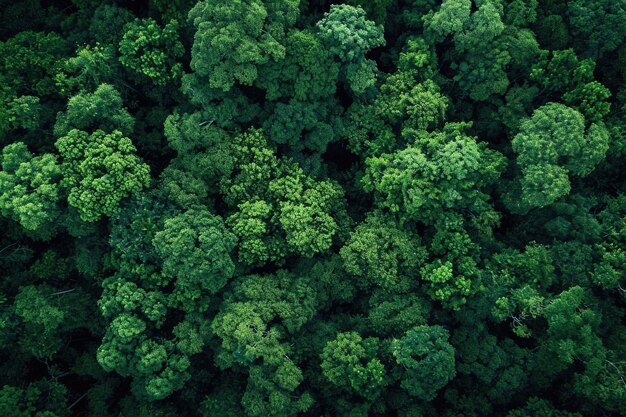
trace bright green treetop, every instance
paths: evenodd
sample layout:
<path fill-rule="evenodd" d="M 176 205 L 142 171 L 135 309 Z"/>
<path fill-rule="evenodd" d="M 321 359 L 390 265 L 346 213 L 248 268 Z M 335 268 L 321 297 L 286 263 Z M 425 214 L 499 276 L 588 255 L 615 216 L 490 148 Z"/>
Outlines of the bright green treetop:
<path fill-rule="evenodd" d="M 161 28 L 152 18 L 135 20 L 124 27 L 124 34 L 119 46 L 121 64 L 135 72 L 144 75 L 158 85 L 164 85 L 180 77 L 182 70 L 182 65 L 177 62 L 184 52 L 183 46 L 178 39 L 178 22 L 174 19 Z"/>
<path fill-rule="evenodd" d="M 55 144 L 63 160 L 61 167 L 63 175 L 62 185 L 69 190 L 68 203 L 78 209 L 83 220 L 88 221 L 98 220 L 102 215 L 109 216 L 119 213 L 119 204 L 122 199 L 141 190 L 150 183 L 149 168 L 135 153 L 136 149 L 131 140 L 123 135 L 120 131 L 116 130 L 108 134 L 101 130 L 97 130 L 92 134 L 79 130 L 73 129 L 67 135 L 60 138 Z"/>
<path fill-rule="evenodd" d="M 0 207 L 2 214 L 20 222 L 23 227 L 29 230 L 35 230 L 46 224 L 55 220 L 59 214 L 58 202 L 60 197 L 59 182 L 61 175 L 61 170 L 55 155 L 47 154 L 36 156 L 29 152 L 25 144 L 21 142 L 16 142 L 3 148 L 1 159 L 2 163 L 2 171 L 0 171 Z"/>

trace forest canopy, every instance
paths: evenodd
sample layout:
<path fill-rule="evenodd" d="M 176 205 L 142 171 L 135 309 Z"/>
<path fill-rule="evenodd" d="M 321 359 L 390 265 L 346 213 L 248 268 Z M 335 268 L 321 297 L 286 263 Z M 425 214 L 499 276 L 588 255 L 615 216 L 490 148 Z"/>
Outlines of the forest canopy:
<path fill-rule="evenodd" d="M 388 417 L 593 417 L 626 415 L 626 0 L 2 0 L 0 8 L 0 417 Z"/>

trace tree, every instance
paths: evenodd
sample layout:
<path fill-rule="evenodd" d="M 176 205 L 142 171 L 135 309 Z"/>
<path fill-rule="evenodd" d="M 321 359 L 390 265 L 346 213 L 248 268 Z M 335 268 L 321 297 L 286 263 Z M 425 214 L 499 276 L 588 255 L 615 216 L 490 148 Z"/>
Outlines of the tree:
<path fill-rule="evenodd" d="M 236 82 L 250 86 L 258 76 L 258 66 L 269 62 L 282 60 L 285 56 L 284 39 L 287 31 L 294 23 L 298 14 L 298 2 L 293 0 L 285 2 L 269 2 L 265 4 L 259 0 L 248 2 L 239 0 L 233 1 L 200 1 L 189 11 L 189 20 L 196 29 L 192 51 L 191 69 L 201 77 L 207 77 L 209 87 L 229 91 Z"/>
<path fill-rule="evenodd" d="M 22 31 L 15 36 L 0 43 L 0 52 L 1 62 L 5 82 L 19 95 L 33 93 L 38 96 L 46 96 L 55 93 L 54 75 L 67 52 L 68 46 L 66 40 L 54 32 L 46 33 L 42 32 Z"/>
<path fill-rule="evenodd" d="M 625 0 L 234 0 L 63 1 L 19 0 L 0 6 L 0 416 L 174 417 L 178 416 L 271 417 L 436 417 L 621 416 L 626 408 L 626 196 L 626 87 Z"/>
<path fill-rule="evenodd" d="M 80 91 L 96 91 L 101 84 L 115 84 L 119 82 L 119 64 L 115 52 L 115 47 L 108 45 L 104 46 L 97 44 L 94 46 L 87 45 L 77 51 L 75 55 L 66 59 L 59 70 L 55 75 L 55 81 L 60 94 L 74 97 Z"/>
<path fill-rule="evenodd" d="M 133 118 L 123 106 L 122 99 L 118 92 L 113 86 L 106 84 L 102 84 L 92 93 L 82 92 L 70 98 L 67 105 L 67 111 L 63 113 L 59 112 L 57 116 L 57 121 L 54 127 L 55 136 L 60 137 L 67 135 L 72 129 L 76 129 L 91 132 L 99 129 L 110 133 L 114 130 L 118 130 L 127 135 L 132 134 L 135 122 Z"/>
<path fill-rule="evenodd" d="M 92 135 L 80 130 L 73 129 L 67 135 L 58 139 L 55 145 L 62 157 L 61 171 L 63 175 L 62 186 L 69 190 L 68 203 L 79 210 L 81 218 L 86 221 L 96 221 L 103 215 L 110 216 L 118 213 L 120 201 L 124 198 L 139 191 L 150 184 L 149 167 L 135 155 L 136 149 L 130 139 L 124 136 L 120 131 L 116 130 L 109 134 L 97 129 Z"/>
<path fill-rule="evenodd" d="M 299 387 L 303 380 L 302 372 L 292 357 L 292 347 L 286 342 L 286 338 L 298 332 L 315 314 L 317 305 L 315 292 L 306 278 L 295 276 L 281 269 L 275 274 L 241 276 L 235 284 L 231 292 L 224 297 L 224 302 L 211 325 L 214 333 L 222 340 L 217 352 L 216 361 L 221 368 L 228 368 L 240 365 L 249 367 L 248 385 L 242 399 L 242 404 L 247 413 L 253 416 L 269 415 L 284 416 L 292 416 L 309 408 L 313 402 L 310 394 Z"/>
<path fill-rule="evenodd" d="M 8 103 L 6 115 L 8 116 L 6 120 L 8 129 L 15 129 L 36 130 L 41 123 L 41 114 L 42 106 L 38 97 L 30 96 L 22 96 L 14 98 L 10 103 Z"/>
<path fill-rule="evenodd" d="M 110 4 L 101 4 L 95 8 L 93 17 L 89 26 L 89 35 L 94 41 L 104 45 L 110 45 L 117 47 L 124 34 L 124 26 L 133 20 L 133 13 L 125 8 Z"/>
<path fill-rule="evenodd" d="M 322 371 L 327 380 L 336 386 L 353 392 L 369 400 L 374 400 L 380 395 L 380 391 L 386 384 L 387 375 L 384 366 L 376 356 L 378 349 L 378 340 L 374 338 L 362 339 L 358 333 L 354 332 L 339 333 L 335 339 L 327 343 L 321 355 L 322 361 L 321 365 Z"/>
<path fill-rule="evenodd" d="M 610 103 L 606 101 L 611 95 L 610 91 L 604 86 L 596 81 L 580 85 L 563 95 L 563 99 L 565 103 L 581 112 L 587 121 L 594 123 L 601 123 L 605 116 L 609 115 L 610 107 Z"/>
<path fill-rule="evenodd" d="M 65 312 L 50 302 L 52 301 L 46 298 L 44 291 L 50 293 L 50 289 L 43 286 L 26 286 L 21 288 L 15 299 L 15 314 L 20 317 L 25 327 L 31 328 L 23 332 L 20 342 L 24 348 L 36 357 L 42 358 L 51 357 L 57 350 L 61 348 L 62 340 L 59 336 L 58 331 L 65 318 Z"/>
<path fill-rule="evenodd" d="M 45 227 L 53 229 L 52 223 L 58 218 L 60 211 L 58 204 L 61 194 L 59 188 L 59 183 L 61 176 L 61 169 L 54 154 L 47 154 L 34 156 L 23 142 L 16 142 L 4 147 L 1 158 L 2 168 L 0 172 L 0 208 L 4 216 L 8 216 L 19 222 L 26 229 L 33 231 Z"/>
<path fill-rule="evenodd" d="M 399 73 L 389 77 L 381 87 L 381 91 L 375 103 L 377 113 L 390 123 L 395 124 L 402 120 L 401 126 L 405 129 L 429 130 L 439 125 L 444 119 L 445 112 L 448 106 L 447 98 L 441 94 L 440 89 L 435 83 L 430 80 L 416 84 L 413 78 L 413 74 Z"/>
<path fill-rule="evenodd" d="M 348 272 L 364 281 L 360 285 L 365 286 L 374 285 L 388 290 L 401 292 L 407 290 L 412 286 L 411 275 L 424 261 L 427 255 L 418 237 L 409 231 L 402 228 L 392 219 L 380 212 L 374 212 L 369 215 L 364 222 L 355 229 L 350 238 L 342 248 L 340 252 L 345 268 Z"/>
<path fill-rule="evenodd" d="M 585 130 L 585 120 L 579 112 L 559 103 L 549 103 L 534 111 L 533 116 L 521 123 L 519 133 L 512 139 L 513 149 L 518 155 L 516 161 L 521 170 L 522 176 L 515 190 L 521 190 L 521 196 L 513 197 L 514 190 L 507 198 L 507 203 L 512 210 L 522 212 L 535 207 L 543 207 L 551 204 L 559 198 L 568 194 L 570 190 L 569 174 L 580 176 L 587 176 L 603 158 L 608 148 L 608 133 L 603 125 L 593 124 Z"/>
<path fill-rule="evenodd" d="M 188 298 L 197 299 L 205 292 L 214 293 L 223 287 L 234 272 L 234 265 L 230 258 L 230 252 L 234 249 L 236 242 L 235 236 L 226 229 L 221 219 L 200 206 L 165 221 L 163 230 L 155 234 L 153 244 L 157 252 L 163 260 L 163 272 L 176 278 L 176 291 L 173 297 L 180 298 L 181 302 Z"/>
<path fill-rule="evenodd" d="M 426 324 L 432 307 L 426 298 L 414 293 L 399 293 L 380 290 L 376 290 L 369 299 L 369 303 L 368 326 L 377 333 L 384 335 L 400 335 L 414 327 Z"/>
<path fill-rule="evenodd" d="M 438 391 L 454 377 L 455 373 L 454 348 L 447 341 L 449 334 L 442 326 L 426 326 L 422 325 L 407 331 L 402 338 L 393 340 L 391 344 L 391 352 L 396 362 L 404 368 L 401 378 L 401 386 L 411 395 L 421 400 L 428 401 L 432 400 Z"/>
<path fill-rule="evenodd" d="M 626 251 L 624 248 L 624 237 L 623 232 L 626 222 L 626 215 L 623 208 L 625 197 L 621 195 L 613 199 L 608 200 L 605 208 L 599 215 L 600 226 L 604 237 L 598 245 L 599 253 L 601 257 L 601 261 L 595 265 L 591 278 L 595 284 L 607 289 L 612 288 L 621 288 L 621 282 L 623 278 L 619 271 L 626 262 Z"/>
<path fill-rule="evenodd" d="M 513 410 L 507 414 L 507 417 L 522 417 L 538 415 L 549 417 L 580 417 L 580 413 L 572 413 L 556 409 L 548 402 L 536 397 L 531 397 L 528 401 L 525 407 Z"/>
<path fill-rule="evenodd" d="M 179 78 L 182 72 L 182 64 L 175 62 L 184 54 L 184 48 L 178 38 L 178 24 L 177 20 L 171 20 L 162 28 L 152 19 L 136 19 L 124 26 L 124 34 L 119 45 L 120 63 L 125 67 L 148 78 L 156 84 L 162 86 Z"/>
<path fill-rule="evenodd" d="M 366 12 L 368 16 L 374 20 L 378 24 L 384 24 L 388 14 L 388 9 L 392 8 L 396 6 L 396 0 L 376 0 L 372 1 L 356 0 L 350 0 L 346 3 L 355 6 L 359 6 L 363 8 Z"/>
<path fill-rule="evenodd" d="M 356 93 L 364 92 L 368 88 L 375 84 L 376 63 L 365 58 L 365 54 L 371 49 L 385 45 L 382 28 L 378 26 L 373 22 L 366 19 L 366 12 L 359 6 L 355 7 L 348 5 L 332 5 L 329 12 L 325 13 L 323 19 L 316 24 L 321 40 L 333 55 L 337 56 L 344 65 L 344 75 L 350 88 Z"/>
<path fill-rule="evenodd" d="M 578 45 L 579 49 L 587 56 L 598 58 L 609 52 L 613 51 L 623 44 L 623 38 L 622 34 L 626 31 L 626 6 L 619 2 L 612 2 L 608 0 L 598 0 L 587 2 L 576 0 L 568 4 L 567 12 L 575 41 Z"/>
<path fill-rule="evenodd" d="M 430 11 L 429 13 L 422 17 L 424 24 L 424 30 L 426 39 L 433 43 L 440 43 L 448 36 L 461 30 L 461 29 L 470 16 L 471 8 L 472 4 L 471 0 L 444 0 L 437 12 Z"/>
<path fill-rule="evenodd" d="M 563 92 L 569 90 L 582 83 L 587 83 L 593 81 L 593 75 L 596 65 L 594 61 L 590 58 L 579 60 L 573 49 L 565 49 L 567 50 L 546 51 L 542 51 L 540 58 L 533 66 L 530 74 L 530 78 L 539 82 L 541 86 L 549 92 Z"/>
<path fill-rule="evenodd" d="M 295 253 L 308 258 L 329 249 L 345 217 L 344 212 L 343 192 L 337 184 L 328 180 L 317 181 L 306 175 L 298 165 L 288 159 L 278 159 L 269 147 L 261 130 L 251 130 L 236 137 L 233 142 L 236 168 L 229 178 L 222 179 L 221 190 L 232 212 L 226 220 L 233 232 L 239 238 L 238 255 L 241 262 L 251 265 L 261 265 L 267 262 L 283 263 L 285 257 Z"/>
<path fill-rule="evenodd" d="M 339 116 L 340 110 L 335 102 L 323 102 L 309 103 L 292 100 L 285 104 L 281 103 L 277 104 L 272 115 L 266 119 L 263 127 L 270 139 L 278 145 L 287 145 L 291 150 L 299 152 L 305 149 L 320 153 L 325 152 L 328 144 L 337 140 L 342 132 L 343 124 Z"/>
<path fill-rule="evenodd" d="M 259 68 L 259 74 L 254 84 L 266 90 L 266 99 L 275 100 L 282 97 L 288 97 L 301 101 L 309 101 L 322 99 L 335 93 L 339 74 L 339 63 L 334 61 L 332 53 L 322 45 L 321 39 L 313 32 L 293 29 L 288 32 L 285 42 L 285 58 L 277 61 L 270 61 Z"/>
<path fill-rule="evenodd" d="M 454 346 L 457 376 L 460 383 L 458 389 L 466 393 L 468 398 L 483 396 L 488 404 L 507 404 L 520 392 L 524 390 L 529 382 L 527 371 L 527 351 L 521 348 L 512 340 L 508 338 L 500 339 L 490 333 L 483 322 L 476 322 L 476 315 L 466 319 L 462 327 L 453 333 L 450 343 Z M 476 404 L 469 405 L 480 408 L 480 401 Z"/>
<path fill-rule="evenodd" d="M 454 78 L 459 84 L 462 89 L 469 92 L 471 98 L 476 101 L 485 100 L 494 94 L 502 95 L 506 90 L 509 84 L 507 74 L 504 69 L 511 59 L 509 51 L 501 44 L 500 39 L 505 27 L 501 20 L 502 10 L 493 2 L 489 1 L 481 4 L 478 9 L 465 22 L 462 29 L 454 35 L 455 49 L 464 59 L 458 66 L 457 74 Z"/>
<path fill-rule="evenodd" d="M 113 225 L 110 242 L 113 249 L 113 263 L 116 267 L 114 273 L 102 281 L 103 292 L 98 304 L 107 322 L 106 331 L 97 352 L 98 363 L 107 371 L 114 371 L 124 376 L 132 376 L 132 389 L 137 397 L 151 400 L 162 399 L 181 389 L 191 376 L 190 370 L 192 357 L 203 350 L 209 338 L 210 330 L 202 315 L 209 308 L 205 297 L 210 294 L 210 289 L 190 280 L 196 277 L 192 272 L 182 270 L 176 275 L 165 273 L 161 267 L 165 268 L 161 254 L 163 250 L 173 250 L 177 243 L 171 235 L 180 227 L 187 227 L 187 240 L 195 240 L 194 233 L 204 233 L 205 237 L 224 227 L 219 220 L 206 211 L 199 210 L 180 214 L 175 208 L 166 205 L 155 196 L 134 197 L 123 206 Z M 178 256 L 173 252 L 169 252 L 168 269 L 176 265 L 191 268 L 193 262 Z M 194 230 L 184 221 L 190 221 L 195 213 L 200 213 L 199 224 L 213 224 L 214 230 Z"/>
<path fill-rule="evenodd" d="M 37 382 L 29 383 L 25 388 L 9 385 L 4 385 L 0 391 L 0 412 L 5 415 L 9 415 L 17 417 L 60 417 L 66 414 L 67 406 L 67 388 L 63 385 L 57 382 L 49 382 L 42 380 Z"/>
<path fill-rule="evenodd" d="M 526 26 L 535 22 L 537 15 L 538 0 L 507 0 L 505 3 L 505 12 L 503 17 L 506 19 L 506 23 L 520 27 Z"/>
<path fill-rule="evenodd" d="M 477 208 L 485 204 L 486 196 L 475 190 L 494 182 L 503 168 L 503 160 L 500 154 L 485 147 L 483 143 L 477 143 L 477 139 L 463 134 L 469 125 L 453 123 L 445 126 L 443 130 L 430 133 L 411 131 L 407 132 L 413 140 L 413 144 L 392 154 L 384 154 L 379 157 L 368 158 L 362 184 L 365 191 L 374 191 L 379 206 L 399 214 L 403 218 L 431 222 L 440 217 L 442 210 L 455 210 L 472 206 Z"/>

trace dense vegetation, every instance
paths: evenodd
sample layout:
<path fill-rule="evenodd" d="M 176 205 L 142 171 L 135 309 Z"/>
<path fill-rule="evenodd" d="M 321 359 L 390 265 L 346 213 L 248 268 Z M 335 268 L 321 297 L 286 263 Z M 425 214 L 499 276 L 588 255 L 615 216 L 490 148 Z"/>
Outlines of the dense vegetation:
<path fill-rule="evenodd" d="M 626 415 L 626 1 L 618 0 L 62 0 L 4 1 L 0 9 L 0 228 L 0 415 L 10 417 L 179 417 L 397 416 L 402 417 L 569 417 Z"/>

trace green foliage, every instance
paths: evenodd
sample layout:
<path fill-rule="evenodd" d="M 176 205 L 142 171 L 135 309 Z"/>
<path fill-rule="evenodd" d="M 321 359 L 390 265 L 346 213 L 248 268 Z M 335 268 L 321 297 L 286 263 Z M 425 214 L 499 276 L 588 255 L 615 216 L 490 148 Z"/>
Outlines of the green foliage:
<path fill-rule="evenodd" d="M 363 8 L 366 12 L 368 16 L 378 24 L 384 24 L 388 14 L 388 9 L 396 6 L 396 0 L 374 0 L 370 1 L 362 0 L 349 0 L 345 3 L 355 6 L 359 6 Z"/>
<path fill-rule="evenodd" d="M 60 198 L 59 182 L 61 175 L 61 169 L 57 162 L 56 156 L 51 154 L 36 156 L 29 152 L 25 144 L 20 141 L 4 147 L 1 158 L 2 168 L 0 172 L 0 207 L 3 215 L 18 221 L 26 230 L 36 230 L 45 225 L 49 225 L 59 216 L 58 202 Z"/>
<path fill-rule="evenodd" d="M 48 299 L 42 292 L 45 287 L 26 286 L 21 288 L 21 292 L 16 295 L 14 305 L 15 313 L 21 320 L 26 328 L 21 338 L 20 342 L 25 350 L 37 357 L 51 357 L 61 346 L 62 342 L 57 333 L 58 328 L 64 320 L 65 316 L 63 311 L 51 303 L 52 300 Z"/>
<path fill-rule="evenodd" d="M 602 122 L 604 118 L 610 111 L 610 103 L 605 101 L 611 96 L 610 91 L 600 83 L 594 81 L 589 83 L 580 85 L 571 91 L 564 94 L 563 99 L 566 104 L 580 111 L 589 122 L 596 123 Z"/>
<path fill-rule="evenodd" d="M 593 80 L 593 74 L 596 64 L 592 59 L 579 60 L 577 56 L 572 49 L 558 51 L 554 51 L 550 54 L 548 51 L 544 51 L 539 62 L 534 65 L 530 75 L 531 79 L 538 81 L 543 87 L 549 91 L 564 91 L 572 88 L 577 84 L 589 82 Z"/>
<path fill-rule="evenodd" d="M 322 360 L 321 367 L 324 377 L 335 386 L 358 393 L 367 399 L 373 400 L 380 395 L 380 391 L 386 383 L 386 374 L 385 367 L 376 356 L 378 348 L 378 340 L 374 338 L 363 339 L 356 331 L 346 333 L 339 333 L 335 339 L 327 343 L 320 356 Z"/>
<path fill-rule="evenodd" d="M 55 136 L 59 137 L 67 135 L 73 129 L 83 130 L 91 132 L 100 129 L 110 133 L 114 130 L 118 130 L 127 135 L 132 134 L 135 122 L 134 119 L 123 106 L 123 102 L 121 97 L 117 90 L 112 86 L 107 84 L 102 84 L 92 93 L 80 93 L 70 98 L 67 105 L 67 111 L 58 113 L 54 131 Z"/>
<path fill-rule="evenodd" d="M 407 71 L 390 76 L 381 87 L 381 91 L 375 103 L 376 113 L 392 125 L 402 121 L 402 127 L 406 129 L 427 130 L 437 126 L 443 121 L 448 104 L 447 98 L 441 94 L 440 89 L 431 79 L 421 83 L 416 83 L 411 72 Z"/>
<path fill-rule="evenodd" d="M 626 7 L 623 0 L 150 0 L 146 2 L 17 0 L 0 6 L 0 326 L 0 416 L 209 417 L 420 417 L 623 416 L 626 409 L 626 175 L 622 167 L 626 149 Z"/>
<path fill-rule="evenodd" d="M 378 333 L 386 335 L 399 335 L 412 328 L 426 323 L 431 309 L 430 303 L 425 299 L 414 293 L 400 294 L 379 290 L 374 292 L 369 301 L 370 305 L 368 319 L 369 326 Z"/>
<path fill-rule="evenodd" d="M 468 19 L 470 15 L 472 3 L 471 0 L 444 0 L 437 12 L 430 12 L 423 17 L 425 35 L 428 40 L 434 43 L 442 42 L 448 36 L 461 30 L 463 26 Z"/>
<path fill-rule="evenodd" d="M 267 63 L 271 60 L 278 61 L 285 57 L 285 48 L 283 44 L 286 32 L 295 21 L 298 14 L 298 1 L 270 2 L 266 5 L 259 0 L 255 0 L 251 2 L 238 0 L 233 2 L 224 0 L 216 1 L 199 1 L 189 12 L 189 20 L 196 29 L 192 51 L 191 67 L 199 76 L 207 77 L 209 87 L 229 91 L 236 82 L 246 85 L 251 85 L 258 75 L 257 66 Z"/>
<path fill-rule="evenodd" d="M 329 12 L 325 13 L 324 18 L 317 23 L 320 38 L 331 53 L 339 58 L 345 67 L 347 81 L 351 89 L 356 93 L 364 92 L 368 88 L 375 84 L 376 68 L 375 62 L 365 58 L 365 55 L 370 49 L 385 45 L 382 28 L 366 18 L 366 12 L 360 7 L 355 7 L 348 5 L 332 5 Z"/>
<path fill-rule="evenodd" d="M 19 128 L 29 130 L 34 130 L 38 128 L 40 124 L 41 103 L 39 97 L 29 96 L 21 96 L 13 99 L 8 105 L 7 112 L 8 118 L 6 119 L 9 129 Z"/>
<path fill-rule="evenodd" d="M 51 33 L 24 31 L 9 39 L 0 43 L 0 60 L 4 82 L 18 94 L 33 93 L 38 96 L 46 96 L 55 93 L 54 76 L 60 63 L 60 58 L 64 56 L 67 50 L 66 42 L 59 34 L 52 32 Z"/>
<path fill-rule="evenodd" d="M 624 279 L 620 272 L 626 261 L 626 251 L 624 251 L 623 245 L 626 239 L 626 214 L 624 211 L 625 196 L 621 195 L 608 201 L 606 207 L 599 215 L 600 221 L 600 225 L 604 238 L 599 244 L 599 249 L 601 260 L 595 267 L 594 271 L 591 278 L 595 284 L 607 289 L 616 287 L 621 288 L 620 282 Z"/>
<path fill-rule="evenodd" d="M 340 252 L 346 270 L 363 281 L 362 286 L 374 285 L 389 290 L 407 290 L 412 284 L 410 278 L 413 272 L 423 263 L 426 256 L 425 250 L 421 244 L 419 237 L 413 235 L 407 230 L 402 229 L 396 222 L 379 212 L 375 212 L 367 216 L 365 221 L 356 228 Z"/>
<path fill-rule="evenodd" d="M 119 44 L 120 62 L 123 66 L 137 73 L 144 75 L 158 85 L 164 85 L 179 78 L 182 72 L 182 65 L 176 61 L 183 55 L 184 49 L 178 38 L 178 24 L 177 20 L 172 20 L 162 28 L 152 19 L 137 19 L 124 26 L 124 34 Z"/>
<path fill-rule="evenodd" d="M 466 297 L 472 294 L 474 290 L 472 283 L 472 279 L 475 274 L 475 267 L 470 259 L 464 259 L 464 264 L 459 265 L 458 270 L 454 266 L 453 262 L 449 260 L 444 262 L 437 258 L 433 263 L 427 265 L 420 271 L 422 279 L 427 286 L 426 291 L 433 300 L 440 301 L 443 305 L 452 309 L 457 310 L 466 302 Z"/>
<path fill-rule="evenodd" d="M 572 33 L 579 42 L 578 46 L 585 55 L 594 57 L 599 57 L 618 48 L 624 41 L 623 35 L 626 30 L 626 5 L 620 2 L 615 2 L 608 0 L 598 0 L 586 1 L 576 0 L 569 3 L 567 12 L 572 29 Z"/>
<path fill-rule="evenodd" d="M 222 340 L 216 358 L 219 367 L 228 368 L 239 365 L 250 366 L 248 384 L 242 399 L 242 406 L 250 416 L 272 415 L 279 416 L 291 416 L 308 409 L 313 401 L 310 394 L 298 388 L 303 381 L 302 372 L 291 359 L 292 347 L 283 339 L 296 332 L 313 317 L 316 307 L 315 291 L 309 285 L 306 279 L 294 276 L 283 270 L 279 270 L 275 275 L 252 275 L 239 278 L 235 284 L 231 293 L 226 294 L 220 313 L 216 316 L 211 325 L 214 333 Z"/>
<path fill-rule="evenodd" d="M 55 80 L 61 94 L 68 95 L 77 91 L 96 91 L 101 84 L 109 84 L 114 83 L 118 74 L 119 66 L 115 52 L 115 48 L 109 45 L 103 46 L 97 44 L 94 46 L 87 45 L 77 51 L 76 55 L 65 60 L 59 71 L 55 76 Z M 121 102 L 118 98 L 118 105 L 121 106 Z M 115 93 L 109 93 L 111 96 Z M 97 97 L 91 97 L 92 100 Z"/>
<path fill-rule="evenodd" d="M 432 400 L 438 391 L 455 376 L 454 348 L 448 342 L 448 332 L 440 326 L 418 326 L 406 332 L 402 338 L 393 340 L 391 344 L 391 352 L 397 364 L 403 367 L 400 385 L 411 395 L 421 400 L 428 401 Z"/>
<path fill-rule="evenodd" d="M 120 201 L 125 197 L 138 192 L 149 184 L 150 179 L 148 166 L 143 163 L 135 154 L 136 149 L 130 139 L 124 136 L 120 131 L 116 130 L 109 134 L 101 130 L 97 130 L 90 135 L 84 131 L 73 129 L 67 135 L 58 139 L 55 145 L 63 159 L 61 170 L 63 177 L 62 186 L 69 190 L 68 203 L 78 209 L 82 219 L 86 221 L 96 221 L 103 215 L 110 216 L 118 213 Z"/>
<path fill-rule="evenodd" d="M 557 417 L 579 417 L 580 413 L 571 413 L 558 410 L 551 406 L 551 404 L 544 400 L 534 397 L 529 399 L 526 406 L 522 408 L 514 410 L 508 413 L 506 417 L 519 417 L 534 416 Z"/>
<path fill-rule="evenodd" d="M 102 3 L 96 8 L 90 23 L 89 30 L 90 37 L 95 41 L 105 45 L 110 45 L 117 47 L 124 33 L 124 26 L 133 20 L 133 13 L 127 9 L 111 4 L 106 4 Z"/>
<path fill-rule="evenodd" d="M 233 275 L 234 265 L 230 258 L 230 252 L 234 249 L 236 242 L 235 236 L 227 230 L 220 218 L 200 207 L 190 209 L 184 213 L 165 221 L 163 230 L 155 234 L 153 244 L 157 252 L 163 260 L 163 273 L 176 277 L 176 291 L 181 293 L 180 298 L 198 298 L 205 292 L 214 293 L 224 286 L 229 278 Z M 179 297 L 175 292 L 174 296 Z"/>
<path fill-rule="evenodd" d="M 300 167 L 290 160 L 277 158 L 269 147 L 261 130 L 252 130 L 238 136 L 234 139 L 235 170 L 230 178 L 224 177 L 221 186 L 227 204 L 235 211 L 228 217 L 227 222 L 239 240 L 238 251 L 239 260 L 247 265 L 263 264 L 269 261 L 280 263 L 287 255 L 298 254 L 308 258 L 331 247 L 334 235 L 338 234 L 339 224 L 343 217 L 343 193 L 337 184 L 328 180 L 317 181 L 306 175 Z"/>
<path fill-rule="evenodd" d="M 299 101 L 317 100 L 334 94 L 339 73 L 339 64 L 333 60 L 333 54 L 323 46 L 319 37 L 309 31 L 289 30 L 285 42 L 285 57 L 281 60 L 268 62 L 259 71 L 255 84 L 266 90 L 266 98 L 271 101 L 283 97 L 291 97 Z"/>
<path fill-rule="evenodd" d="M 608 148 L 608 133 L 603 125 L 594 124 L 585 130 L 585 120 L 579 112 L 564 105 L 556 103 L 549 103 L 535 110 L 532 116 L 521 123 L 519 132 L 512 141 L 513 149 L 518 155 L 516 162 L 522 172 L 519 186 L 522 194 L 513 196 L 517 189 L 510 194 L 508 206 L 517 211 L 524 212 L 533 207 L 543 207 L 551 204 L 559 198 L 570 193 L 570 184 L 569 175 L 587 176 L 603 158 Z"/>
<path fill-rule="evenodd" d="M 286 104 L 278 103 L 273 114 L 265 122 L 263 127 L 272 141 L 279 145 L 285 144 L 295 151 L 300 151 L 307 149 L 321 153 L 325 151 L 328 143 L 336 140 L 342 130 L 342 122 L 338 115 L 339 110 L 334 103 L 308 103 L 291 100 Z M 331 123 L 325 123 L 326 119 Z"/>
<path fill-rule="evenodd" d="M 41 382 L 30 384 L 25 388 L 8 385 L 4 385 L 0 391 L 0 412 L 3 415 L 19 417 L 60 417 L 64 416 L 66 389 L 60 383 L 47 383 L 44 381 L 39 381 Z"/>
<path fill-rule="evenodd" d="M 494 182 L 500 174 L 504 162 L 502 156 L 496 152 L 488 149 L 474 137 L 468 136 L 463 132 L 469 125 L 453 123 L 445 126 L 443 130 L 430 133 L 418 131 L 408 131 L 413 144 L 392 154 L 383 154 L 379 157 L 374 157 L 366 159 L 366 171 L 362 181 L 364 191 L 374 191 L 379 205 L 406 218 L 429 222 L 440 216 L 442 210 L 456 210 L 471 206 L 478 208 L 483 205 L 486 198 L 478 189 Z"/>
<path fill-rule="evenodd" d="M 454 79 L 464 91 L 468 91 L 472 99 L 478 101 L 485 100 L 493 94 L 503 94 L 509 85 L 509 81 L 504 68 L 510 61 L 510 53 L 500 46 L 499 37 L 503 32 L 505 27 L 501 20 L 502 10 L 493 2 L 484 2 L 465 22 L 461 31 L 455 34 L 454 40 L 457 52 L 464 54 L 464 59 L 458 66 L 458 72 Z"/>
<path fill-rule="evenodd" d="M 508 0 L 504 2 L 505 6 L 504 16 L 506 23 L 519 27 L 523 27 L 535 22 L 537 15 L 538 0 Z"/>
<path fill-rule="evenodd" d="M 201 297 L 210 294 L 211 283 L 192 281 L 198 278 L 194 267 L 202 266 L 193 263 L 198 261 L 188 254 L 173 252 L 191 241 L 192 246 L 201 237 L 187 236 L 187 243 L 183 236 L 186 232 L 178 228 L 190 227 L 185 221 L 198 221 L 211 228 L 204 231 L 204 238 L 223 231 L 223 225 L 203 208 L 177 215 L 175 211 L 155 199 L 135 198 L 124 207 L 111 233 L 111 242 L 120 272 L 104 280 L 102 296 L 98 303 L 102 313 L 108 322 L 106 332 L 97 353 L 97 361 L 106 371 L 115 371 L 121 375 L 132 377 L 133 389 L 137 396 L 152 400 L 165 398 L 181 388 L 190 377 L 191 357 L 202 351 L 208 338 L 209 328 L 199 315 L 207 310 L 207 304 Z M 180 266 L 175 277 L 160 269 L 162 250 L 169 250 L 168 268 Z M 220 273 L 216 269 L 219 262 L 216 258 L 212 268 L 205 263 L 203 273 L 212 271 L 217 279 Z M 207 241 L 203 249 L 211 251 L 211 244 Z M 174 235 L 178 229 L 181 234 L 182 241 Z M 219 250 L 220 243 L 214 242 L 213 249 Z"/>

